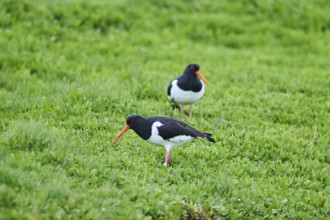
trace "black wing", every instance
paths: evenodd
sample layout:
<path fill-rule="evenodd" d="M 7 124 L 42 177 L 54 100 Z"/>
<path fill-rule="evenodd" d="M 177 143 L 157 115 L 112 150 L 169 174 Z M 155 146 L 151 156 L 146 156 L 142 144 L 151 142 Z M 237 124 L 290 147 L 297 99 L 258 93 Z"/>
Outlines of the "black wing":
<path fill-rule="evenodd" d="M 151 117 L 150 120 L 157 121 L 161 122 L 163 125 L 159 127 L 158 128 L 159 134 L 166 140 L 175 137 L 179 135 L 183 135 L 190 136 L 194 138 L 205 138 L 211 142 L 215 142 L 213 138 L 212 139 L 211 134 L 204 133 L 199 131 L 195 129 L 183 122 L 172 118 L 166 117 Z"/>

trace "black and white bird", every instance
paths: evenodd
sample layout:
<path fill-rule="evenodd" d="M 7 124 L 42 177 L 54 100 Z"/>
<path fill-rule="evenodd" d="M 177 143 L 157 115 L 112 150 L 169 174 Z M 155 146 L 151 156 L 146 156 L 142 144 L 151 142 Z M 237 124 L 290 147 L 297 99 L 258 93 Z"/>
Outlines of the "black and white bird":
<path fill-rule="evenodd" d="M 212 138 L 212 134 L 206 133 L 201 132 L 195 129 L 183 122 L 173 118 L 161 116 L 157 116 L 145 118 L 139 115 L 132 115 L 127 118 L 125 127 L 122 130 L 116 137 L 113 141 L 115 144 L 124 134 L 124 133 L 131 129 L 143 139 L 153 144 L 165 147 L 166 153 L 164 165 L 168 165 L 170 163 L 171 155 L 171 149 L 175 147 L 190 141 L 197 138 L 202 138 L 206 139 L 211 142 L 215 142 L 216 141 Z"/>
<path fill-rule="evenodd" d="M 205 87 L 204 83 L 208 84 L 207 80 L 202 74 L 199 70 L 200 68 L 198 64 L 189 64 L 184 71 L 182 75 L 171 81 L 167 91 L 168 98 L 176 104 L 179 108 L 180 113 L 183 114 L 184 110 L 183 105 L 190 105 L 189 116 L 192 117 L 192 112 L 193 104 L 195 103 L 203 97 L 205 92 Z"/>

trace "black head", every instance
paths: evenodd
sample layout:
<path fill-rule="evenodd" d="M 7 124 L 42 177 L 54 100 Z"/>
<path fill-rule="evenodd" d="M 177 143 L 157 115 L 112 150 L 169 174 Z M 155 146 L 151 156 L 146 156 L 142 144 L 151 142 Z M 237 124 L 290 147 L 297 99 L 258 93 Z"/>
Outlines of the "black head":
<path fill-rule="evenodd" d="M 188 70 L 192 72 L 200 71 L 199 70 L 200 68 L 198 64 L 190 64 L 186 67 L 185 71 L 189 71 Z"/>
<path fill-rule="evenodd" d="M 199 77 L 205 84 L 208 84 L 208 81 L 202 74 L 199 70 L 200 68 L 198 64 L 189 64 L 186 68 L 183 75 L 184 76 L 191 79 L 192 75 L 195 78 Z"/>
<path fill-rule="evenodd" d="M 146 119 L 139 115 L 130 115 L 126 120 L 126 127 L 130 129 L 131 129 L 142 138 L 145 140 L 147 140 L 151 135 L 151 125 Z"/>
<path fill-rule="evenodd" d="M 129 128 L 135 127 L 137 123 L 138 124 L 141 120 L 145 119 L 141 116 L 139 115 L 133 115 L 129 116 L 126 120 L 126 124 L 129 126 L 131 127 Z"/>
<path fill-rule="evenodd" d="M 149 127 L 150 131 L 148 132 L 145 131 L 147 127 L 145 126 L 146 122 L 146 119 L 139 115 L 130 115 L 126 120 L 126 124 L 124 128 L 121 131 L 115 138 L 112 143 L 116 143 L 129 129 L 133 129 L 139 136 L 146 140 L 150 137 L 151 133 L 151 126 Z"/>
<path fill-rule="evenodd" d="M 197 78 L 199 71 L 200 68 L 198 64 L 189 64 L 184 71 L 184 73 L 183 74 L 190 78 L 191 77 Z"/>

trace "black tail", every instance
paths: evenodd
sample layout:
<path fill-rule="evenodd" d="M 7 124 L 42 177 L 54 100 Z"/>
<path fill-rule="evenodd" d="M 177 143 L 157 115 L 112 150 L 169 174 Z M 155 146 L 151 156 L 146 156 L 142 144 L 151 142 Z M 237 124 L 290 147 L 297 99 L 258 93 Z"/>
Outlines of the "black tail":
<path fill-rule="evenodd" d="M 212 137 L 212 134 L 208 133 L 204 133 L 205 135 L 205 137 L 203 138 L 205 138 L 209 141 L 215 143 L 215 141 Z"/>

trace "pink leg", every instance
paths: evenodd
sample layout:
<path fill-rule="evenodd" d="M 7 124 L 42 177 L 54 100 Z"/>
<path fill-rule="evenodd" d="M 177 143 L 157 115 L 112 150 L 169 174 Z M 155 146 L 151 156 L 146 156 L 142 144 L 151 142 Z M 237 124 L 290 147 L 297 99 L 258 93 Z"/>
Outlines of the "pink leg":
<path fill-rule="evenodd" d="M 179 112 L 183 115 L 184 115 L 184 110 L 183 106 L 180 106 Z"/>
<path fill-rule="evenodd" d="M 164 166 L 165 165 L 166 166 L 170 163 L 171 155 L 171 151 L 167 151 L 165 158 Z"/>
<path fill-rule="evenodd" d="M 189 115 L 191 119 L 192 117 L 193 106 L 191 105 L 189 109 Z"/>

